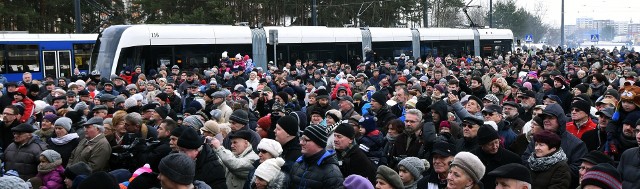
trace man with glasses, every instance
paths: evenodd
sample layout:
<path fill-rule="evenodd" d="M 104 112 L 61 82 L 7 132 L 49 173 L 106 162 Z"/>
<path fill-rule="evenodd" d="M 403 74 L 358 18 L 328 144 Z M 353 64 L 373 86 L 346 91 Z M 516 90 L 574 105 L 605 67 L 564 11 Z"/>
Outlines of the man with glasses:
<path fill-rule="evenodd" d="M 463 139 L 459 141 L 456 145 L 457 150 L 460 151 L 465 151 L 469 152 L 478 147 L 477 136 L 479 128 L 484 124 L 483 120 L 473 116 L 471 116 L 463 119 L 461 126 L 463 130 Z"/>
<path fill-rule="evenodd" d="M 1 145 L 2 149 L 7 149 L 8 146 L 13 142 L 14 138 L 11 129 L 15 127 L 20 124 L 19 120 L 20 116 L 18 108 L 15 106 L 11 105 L 4 108 L 2 115 L 2 121 L 0 121 L 0 135 L 2 144 Z"/>
<path fill-rule="evenodd" d="M 587 132 L 595 129 L 597 125 L 592 120 L 589 115 L 591 109 L 590 102 L 582 100 L 575 100 L 571 105 L 571 118 L 572 122 L 567 122 L 567 131 L 569 132 L 578 138 L 582 140 L 583 134 Z"/>
<path fill-rule="evenodd" d="M 492 105 L 485 107 L 482 111 L 485 121 L 492 121 L 496 123 L 498 127 L 497 131 L 501 139 L 502 147 L 509 147 L 515 140 L 517 136 L 515 132 L 513 131 L 509 122 L 505 121 L 502 112 L 503 108 L 498 105 Z"/>
<path fill-rule="evenodd" d="M 510 125 L 513 130 L 516 134 L 522 133 L 523 126 L 524 126 L 526 122 L 520 118 L 519 114 L 520 108 L 520 104 L 517 103 L 513 101 L 507 101 L 503 103 L 503 111 L 506 121 L 511 124 Z"/>
<path fill-rule="evenodd" d="M 324 149 L 326 146 L 328 134 L 325 128 L 317 125 L 307 126 L 300 138 L 301 152 L 302 156 L 293 165 L 290 172 L 290 183 L 289 188 L 307 188 L 316 189 L 339 188 L 343 186 L 344 177 L 340 171 L 335 153 Z"/>
<path fill-rule="evenodd" d="M 92 171 L 103 171 L 107 170 L 109 159 L 111 155 L 111 147 L 109 143 L 104 134 L 103 119 L 99 117 L 95 117 L 90 119 L 83 124 L 84 128 L 85 138 L 80 141 L 78 146 L 72 151 L 68 164 L 67 163 L 68 167 L 73 165 L 79 162 L 83 162 L 88 164 Z"/>
<path fill-rule="evenodd" d="M 435 138 L 435 128 L 423 127 L 423 115 L 421 111 L 416 109 L 410 109 L 406 111 L 405 118 L 405 128 L 404 132 L 400 134 L 397 138 L 393 148 L 390 154 L 391 158 L 389 161 L 389 166 L 395 167 L 399 161 L 407 157 L 416 157 L 423 158 L 425 154 L 421 154 L 421 150 L 424 146 L 422 144 L 432 140 L 425 140 L 428 136 L 433 135 L 433 138 Z"/>
<path fill-rule="evenodd" d="M 22 123 L 10 129 L 15 141 L 6 148 L 4 156 L 5 170 L 14 170 L 18 172 L 20 178 L 26 180 L 35 176 L 38 172 L 38 165 L 40 161 L 39 157 L 41 152 L 47 149 L 46 145 L 38 140 L 34 140 L 32 133 L 36 130 L 31 125 Z"/>

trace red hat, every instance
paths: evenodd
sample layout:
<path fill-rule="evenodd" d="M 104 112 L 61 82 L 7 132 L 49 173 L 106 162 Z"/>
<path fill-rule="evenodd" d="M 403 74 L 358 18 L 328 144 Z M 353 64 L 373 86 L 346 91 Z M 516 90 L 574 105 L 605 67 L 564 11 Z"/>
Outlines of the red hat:
<path fill-rule="evenodd" d="M 445 127 L 448 128 L 451 128 L 450 123 L 447 121 L 442 121 L 441 123 L 440 121 L 439 128 Z"/>
<path fill-rule="evenodd" d="M 17 92 L 19 92 L 16 94 L 22 94 L 20 95 L 25 96 L 27 95 L 27 91 L 26 87 L 22 86 L 21 86 L 17 88 Z"/>
<path fill-rule="evenodd" d="M 261 118 L 257 121 L 258 127 L 259 127 L 263 130 L 260 132 L 259 131 L 260 136 L 264 138 L 265 137 L 268 135 L 266 131 L 268 131 L 271 126 L 271 119 L 270 115 L 268 115 Z"/>

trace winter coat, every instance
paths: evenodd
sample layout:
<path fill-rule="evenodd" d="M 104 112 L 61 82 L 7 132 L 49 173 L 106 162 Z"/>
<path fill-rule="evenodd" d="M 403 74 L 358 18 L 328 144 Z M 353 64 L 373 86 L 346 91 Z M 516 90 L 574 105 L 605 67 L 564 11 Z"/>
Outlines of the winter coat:
<path fill-rule="evenodd" d="M 602 151 L 602 149 L 607 141 L 607 132 L 598 127 L 594 129 L 586 132 L 582 135 L 582 139 L 587 147 L 588 151 L 598 150 Z"/>
<path fill-rule="evenodd" d="M 61 155 L 62 161 L 62 165 L 66 167 L 66 166 L 71 155 L 74 149 L 78 146 L 79 142 L 82 139 L 79 139 L 77 134 L 75 133 L 71 133 L 64 136 L 65 137 L 50 138 L 46 141 L 47 145 L 47 148 L 53 150 L 57 152 Z"/>
<path fill-rule="evenodd" d="M 338 166 L 338 162 L 333 151 L 323 150 L 309 157 L 302 156 L 298 158 L 290 171 L 290 181 L 289 188 L 294 189 L 302 188 L 321 189 L 326 189 L 341 188 L 344 178 Z"/>
<path fill-rule="evenodd" d="M 47 173 L 38 173 L 37 176 L 38 177 L 42 180 L 42 187 L 39 189 L 61 189 L 66 188 L 63 183 L 64 177 L 64 168 L 61 164 L 53 170 Z"/>
<path fill-rule="evenodd" d="M 20 124 L 19 120 L 16 119 L 15 121 L 8 125 L 7 124 L 5 121 L 0 121 L 0 136 L 1 146 L 3 150 L 7 149 L 8 146 L 13 143 L 13 139 L 14 139 L 13 135 L 13 131 L 10 129 Z M 1 104 L 1 100 L 0 102 Z"/>
<path fill-rule="evenodd" d="M 522 131 L 524 126 L 526 123 L 524 120 L 517 116 L 511 119 L 507 118 L 506 117 L 506 122 L 507 120 L 510 124 L 510 128 L 516 133 L 514 134 L 519 134 L 523 133 Z"/>
<path fill-rule="evenodd" d="M 368 133 L 364 136 L 360 137 L 357 141 L 358 144 L 368 147 L 368 151 L 363 151 L 368 158 L 372 159 L 376 163 L 381 163 L 386 164 L 386 158 L 383 150 L 386 143 L 386 141 L 384 137 L 380 131 L 376 130 L 373 131 L 369 133 Z"/>
<path fill-rule="evenodd" d="M 497 122 L 498 128 L 498 134 L 500 137 L 501 142 L 503 142 L 503 146 L 509 147 L 515 140 L 517 136 L 517 135 L 511 128 L 511 123 L 508 122 L 503 120 L 498 123 Z"/>
<path fill-rule="evenodd" d="M 499 148 L 497 154 L 489 154 L 485 152 L 480 148 L 475 148 L 477 149 L 470 151 L 479 158 L 486 167 L 485 172 L 490 172 L 499 167 L 511 163 L 522 163 L 518 155 L 514 153 L 503 148 Z M 495 181 L 495 177 L 487 175 L 484 175 L 481 180 L 485 188 L 496 188 Z"/>
<path fill-rule="evenodd" d="M 595 129 L 597 125 L 597 124 L 592 121 L 592 119 L 588 118 L 588 121 L 583 125 L 579 128 L 574 124 L 576 123 L 572 121 L 572 122 L 567 123 L 567 131 L 575 136 L 580 139 L 582 139 L 583 135 L 587 132 Z"/>
<path fill-rule="evenodd" d="M 21 103 L 24 105 L 24 111 L 21 113 L 20 114 L 22 115 L 19 120 L 22 123 L 28 122 L 26 121 L 35 113 L 33 112 L 35 107 L 34 101 L 29 98 L 25 97 L 24 98 L 22 101 L 13 101 L 12 104 Z"/>
<path fill-rule="evenodd" d="M 18 146 L 15 142 L 10 144 L 4 152 L 4 156 L 5 170 L 14 170 L 18 172 L 20 178 L 26 180 L 37 175 L 37 167 L 40 162 L 39 156 L 41 152 L 47 149 L 45 144 L 40 143 L 36 140 L 32 138 L 32 139 L 22 145 Z"/>
<path fill-rule="evenodd" d="M 85 138 L 81 140 L 78 146 L 73 150 L 69 160 L 68 165 L 72 165 L 79 162 L 83 162 L 87 163 L 93 172 L 103 171 L 107 170 L 107 168 L 111 154 L 111 147 L 104 134 L 100 134 L 94 138 L 89 140 Z"/>
<path fill-rule="evenodd" d="M 587 150 L 586 146 L 583 141 L 566 131 L 567 118 L 559 104 L 551 104 L 546 107 L 544 111 L 550 113 L 554 115 L 558 118 L 559 127 L 556 132 L 561 138 L 561 147 L 564 151 L 567 157 L 567 163 L 569 166 L 571 173 L 572 185 L 577 186 L 577 182 L 579 177 L 578 170 L 579 172 L 579 167 L 582 161 L 580 159 L 587 154 Z M 527 149 L 521 157 L 525 165 L 528 166 L 527 159 L 533 152 L 535 143 L 531 142 Z"/>
<path fill-rule="evenodd" d="M 236 156 L 231 151 L 224 148 L 225 147 L 220 147 L 214 150 L 219 157 L 226 169 L 226 182 L 227 188 L 239 189 L 243 188 L 248 176 L 250 171 L 254 169 L 253 163 L 259 159 L 258 155 L 252 150 L 251 146 L 249 146 L 240 154 Z"/>
<path fill-rule="evenodd" d="M 169 138 L 167 137 L 168 138 L 163 138 L 159 139 L 159 142 L 148 146 L 146 150 L 139 155 L 142 156 L 138 159 L 145 163 L 149 163 L 151 169 L 157 172 L 159 172 L 159 171 L 158 167 L 161 160 L 163 158 L 168 155 L 169 155 L 172 150 L 169 144 Z"/>
<path fill-rule="evenodd" d="M 204 182 L 212 188 L 221 189 L 227 189 L 225 174 L 225 169 L 218 156 L 209 145 L 202 145 L 202 149 L 199 153 L 195 160 L 196 164 L 196 174 L 193 180 L 199 180 Z"/>
<path fill-rule="evenodd" d="M 353 145 L 344 151 L 337 151 L 338 164 L 340 168 L 342 175 L 349 175 L 356 174 L 364 177 L 368 179 L 373 183 L 375 182 L 376 171 L 375 167 L 366 155 L 357 145 Z"/>
<path fill-rule="evenodd" d="M 385 105 L 383 105 L 383 107 L 379 110 L 377 111 L 369 110 L 369 113 L 373 113 L 377 119 L 376 123 L 376 127 L 385 134 L 387 131 L 387 127 L 386 127 L 391 120 L 398 118 L 390 111 L 389 106 Z"/>
<path fill-rule="evenodd" d="M 390 159 L 389 163 L 390 167 L 394 167 L 402 158 L 407 157 L 419 157 L 419 153 L 423 146 L 423 144 L 418 138 L 415 134 L 409 134 L 403 133 L 398 136 L 390 153 Z"/>
<path fill-rule="evenodd" d="M 228 122 L 231 114 L 233 113 L 233 111 L 224 101 L 219 105 L 216 107 L 221 111 L 222 119 L 223 120 L 218 120 L 218 122 L 223 123 Z"/>
<path fill-rule="evenodd" d="M 617 170 L 621 175 L 622 180 L 622 188 L 636 188 L 640 187 L 640 147 L 634 147 L 623 152 L 622 156 L 618 165 Z"/>
<path fill-rule="evenodd" d="M 569 167 L 566 161 L 562 161 L 555 164 L 545 171 L 531 171 L 532 184 L 532 189 L 565 189 L 570 188 L 571 180 L 571 176 Z"/>
<path fill-rule="evenodd" d="M 285 160 L 285 164 L 282 166 L 281 170 L 288 173 L 290 170 L 292 166 L 301 155 L 301 147 L 299 143 L 299 139 L 300 138 L 296 137 L 291 140 L 283 145 L 282 144 L 283 151 L 280 156 L 282 158 Z"/>

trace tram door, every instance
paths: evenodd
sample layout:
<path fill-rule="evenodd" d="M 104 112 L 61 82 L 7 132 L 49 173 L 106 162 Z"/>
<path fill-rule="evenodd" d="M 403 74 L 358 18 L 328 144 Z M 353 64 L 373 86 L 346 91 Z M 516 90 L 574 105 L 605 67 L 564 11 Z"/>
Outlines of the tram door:
<path fill-rule="evenodd" d="M 66 77 L 70 77 L 72 74 L 72 68 L 71 64 L 72 64 L 71 54 L 70 50 L 61 50 L 57 51 L 42 51 L 43 60 L 44 68 L 44 76 L 51 76 L 55 78 Z"/>

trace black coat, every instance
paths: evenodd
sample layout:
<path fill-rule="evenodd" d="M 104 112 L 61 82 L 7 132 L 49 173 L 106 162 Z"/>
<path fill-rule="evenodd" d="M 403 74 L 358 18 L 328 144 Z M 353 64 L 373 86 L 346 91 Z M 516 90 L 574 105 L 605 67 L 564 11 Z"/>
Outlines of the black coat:
<path fill-rule="evenodd" d="M 397 118 L 390 110 L 388 106 L 384 105 L 379 111 L 375 112 L 375 117 L 377 118 L 376 125 L 378 129 L 384 133 L 388 132 L 386 127 L 390 121 L 391 121 Z M 370 109 L 369 112 L 370 113 L 374 112 L 374 111 Z"/>
<path fill-rule="evenodd" d="M 147 160 L 143 162 L 145 162 L 150 164 L 151 169 L 155 172 L 159 172 L 158 166 L 160 162 L 161 159 L 168 155 L 169 155 L 172 150 L 169 144 L 169 138 L 161 138 L 158 143 L 152 144 L 149 146 L 145 152 L 141 154 L 142 159 Z"/>
<path fill-rule="evenodd" d="M 337 154 L 340 170 L 343 175 L 349 175 L 356 174 L 364 177 L 369 179 L 373 183 L 375 183 L 376 172 L 376 168 L 363 151 L 357 146 L 352 146 L 344 152 L 338 152 Z"/>
<path fill-rule="evenodd" d="M 602 151 L 604 145 L 607 141 L 607 133 L 599 128 L 597 128 L 586 132 L 582 135 L 582 139 L 584 142 L 589 152 L 594 150 L 598 150 Z"/>
<path fill-rule="evenodd" d="M 339 168 L 335 153 L 330 151 L 323 150 L 309 157 L 301 157 L 297 159 L 290 172 L 290 177 L 291 181 L 288 188 L 299 188 L 322 189 L 330 189 L 341 188 L 343 185 L 344 178 Z"/>
<path fill-rule="evenodd" d="M 61 155 L 63 168 L 64 166 L 65 168 L 71 155 L 73 150 L 78 146 L 79 142 L 81 139 L 80 138 L 76 138 L 72 140 L 65 144 L 59 145 L 53 143 L 52 138 L 48 138 L 46 142 L 47 144 L 47 148 L 53 150 L 57 152 Z"/>
<path fill-rule="evenodd" d="M 622 184 L 623 188 L 638 188 L 640 185 L 640 174 L 638 174 L 640 171 L 640 167 L 637 165 L 640 165 L 640 151 L 638 147 L 634 147 L 623 152 L 622 156 L 617 169 L 620 174 L 623 181 Z"/>
<path fill-rule="evenodd" d="M 414 157 L 423 158 L 418 156 L 421 148 L 423 147 L 423 143 L 414 134 L 408 135 L 403 133 L 398 136 L 390 153 L 389 162 L 390 167 L 395 167 L 400 160 L 406 157 Z M 410 142 L 407 146 L 407 140 L 410 140 Z"/>
<path fill-rule="evenodd" d="M 204 182 L 212 188 L 220 188 L 225 189 L 227 188 L 225 174 L 225 168 L 220 161 L 219 158 L 211 148 L 209 145 L 203 145 L 202 149 L 199 153 L 196 159 L 196 174 L 193 180 L 199 180 Z"/>
<path fill-rule="evenodd" d="M 13 141 L 14 137 L 13 138 L 13 133 L 10 129 L 18 125 L 19 125 L 19 120 L 16 119 L 12 124 L 8 125 L 3 121 L 0 122 L 0 135 L 1 139 L 0 139 L 2 143 L 1 144 L 2 150 L 6 150 L 9 145 L 14 142 Z"/>
<path fill-rule="evenodd" d="M 484 152 L 481 148 L 477 148 L 471 152 L 479 158 L 485 166 L 486 173 L 490 172 L 499 167 L 511 163 L 521 163 L 520 157 L 516 154 L 503 148 L 499 148 L 498 152 L 495 154 L 489 154 Z M 496 188 L 495 181 L 496 177 L 490 176 L 485 174 L 480 181 L 484 184 L 484 188 Z"/>
<path fill-rule="evenodd" d="M 283 152 L 282 152 L 280 157 L 284 159 L 286 163 L 282 166 L 281 170 L 284 172 L 288 173 L 290 170 L 292 166 L 301 155 L 301 147 L 299 143 L 299 139 L 300 138 L 296 137 L 295 138 L 283 145 L 282 146 Z"/>

